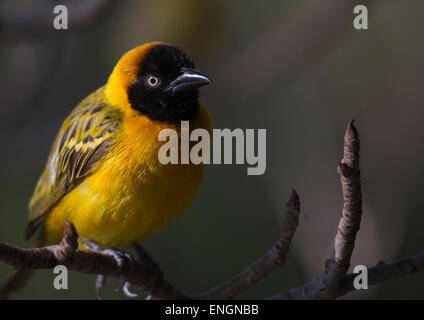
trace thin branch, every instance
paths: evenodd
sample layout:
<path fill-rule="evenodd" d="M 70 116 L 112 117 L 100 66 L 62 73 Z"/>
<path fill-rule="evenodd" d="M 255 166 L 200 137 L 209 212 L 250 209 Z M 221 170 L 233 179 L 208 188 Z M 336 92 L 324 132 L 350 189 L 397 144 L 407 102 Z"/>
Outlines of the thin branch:
<path fill-rule="evenodd" d="M 326 261 L 326 268 L 323 274 L 318 278 L 299 287 L 273 297 L 270 299 L 334 299 L 354 290 L 353 281 L 356 275 L 352 273 L 347 274 L 355 242 L 356 236 L 360 226 L 362 211 L 362 203 L 361 184 L 359 164 L 359 156 L 360 144 L 358 132 L 352 119 L 347 126 L 344 141 L 344 152 L 343 157 L 338 166 L 337 170 L 341 178 L 341 183 L 344 202 L 342 214 L 335 239 L 333 257 Z M 387 264 L 383 262 L 378 263 L 377 265 L 368 269 L 368 283 L 372 285 L 380 283 L 389 279 L 424 270 L 424 253 L 404 258 Z"/>
<path fill-rule="evenodd" d="M 0 243 L 0 260 L 13 267 L 19 269 L 52 269 L 56 266 L 61 264 L 66 266 L 68 270 L 91 274 L 102 275 L 121 279 L 122 273 L 114 258 L 108 255 L 82 250 L 77 250 L 78 245 L 77 241 L 78 237 L 75 230 L 69 222 L 65 222 L 64 236 L 61 242 L 57 245 L 39 248 L 24 249 L 15 247 L 4 243 Z M 157 265 L 148 259 L 139 263 L 132 259 L 126 265 L 126 280 L 132 284 L 139 287 L 148 293 L 153 288 L 155 289 L 151 293 L 152 299 L 186 299 L 187 297 L 180 292 L 172 285 L 161 277 L 157 270 Z"/>
<path fill-rule="evenodd" d="M 323 291 L 324 297 L 328 292 L 331 296 L 331 291 L 337 289 L 345 279 L 349 266 L 356 239 L 356 235 L 360 228 L 362 212 L 362 203 L 361 184 L 359 164 L 359 154 L 360 146 L 359 135 L 352 119 L 347 127 L 344 139 L 344 152 L 343 157 L 338 166 L 337 171 L 340 175 L 343 198 L 343 206 L 342 215 L 338 226 L 338 230 L 334 242 L 334 251 L 333 256 L 326 264 L 326 272 L 327 276 L 326 283 L 327 290 Z"/>
<path fill-rule="evenodd" d="M 289 201 L 286 205 L 285 212 L 281 234 L 272 248 L 263 256 L 256 261 L 242 272 L 229 280 L 205 293 L 198 296 L 195 298 L 202 299 L 230 299 L 245 291 L 254 284 L 285 263 L 292 239 L 295 233 L 299 223 L 300 204 L 299 197 L 294 188 Z"/>
<path fill-rule="evenodd" d="M 375 285 L 394 278 L 411 274 L 413 274 L 420 271 L 424 271 L 424 252 L 418 254 L 406 257 L 387 263 L 381 261 L 372 267 L 368 268 L 368 285 Z M 340 289 L 339 295 L 343 295 L 351 291 L 355 290 L 353 286 L 353 281 L 357 274 L 349 273 Z"/>
<path fill-rule="evenodd" d="M 291 297 L 309 299 L 332 299 L 336 297 L 346 279 L 347 272 L 349 267 L 357 232 L 359 231 L 362 212 L 362 205 L 361 186 L 359 164 L 359 152 L 360 146 L 359 135 L 352 119 L 348 124 L 344 138 L 344 153 L 337 170 L 341 178 L 342 191 L 344 201 L 342 214 L 338 226 L 338 230 L 335 239 L 333 256 L 326 261 L 326 267 L 324 273 L 314 281 L 308 283 L 292 292 L 286 294 Z"/>
<path fill-rule="evenodd" d="M 368 268 L 368 285 L 374 285 L 379 284 L 388 280 L 398 277 L 404 276 L 415 273 L 419 271 L 424 271 L 424 253 L 420 253 L 415 255 L 406 257 L 389 263 L 380 262 L 374 266 Z M 292 289 L 284 293 L 276 295 L 269 299 L 313 299 L 317 297 L 313 293 L 317 291 L 317 288 L 321 287 L 324 275 L 298 288 Z M 352 291 L 356 290 L 353 285 L 353 281 L 357 274 L 349 273 L 345 278 L 341 285 L 337 287 L 337 290 L 332 290 L 330 298 L 334 299 L 342 296 Z"/>
<path fill-rule="evenodd" d="M 359 229 L 362 211 L 362 203 L 359 166 L 359 136 L 352 120 L 348 125 L 345 136 L 343 157 L 338 167 L 338 173 L 340 174 L 344 201 L 343 210 L 335 240 L 333 257 L 327 260 L 324 273 L 316 279 L 307 283 L 302 286 L 277 295 L 270 299 L 334 299 L 354 290 L 353 281 L 356 275 L 352 273 L 347 274 L 357 233 Z M 76 231 L 70 223 L 65 220 L 64 236 L 60 244 L 41 248 L 23 249 L 0 243 L 0 260 L 16 268 L 22 269 L 53 268 L 60 263 L 67 266 L 69 270 L 120 278 L 122 274 L 120 269 L 113 257 L 89 251 L 77 250 L 78 244 Z M 193 297 L 199 299 L 230 299 L 245 291 L 268 274 L 285 263 L 292 239 L 296 231 L 299 221 L 300 204 L 298 194 L 293 190 L 291 197 L 286 206 L 282 232 L 273 248 L 237 276 L 203 294 Z M 162 273 L 154 260 L 140 246 L 134 246 L 140 258 L 140 264 L 132 259 L 127 265 L 127 281 L 150 293 L 152 299 L 190 299 L 190 297 L 181 293 L 167 281 L 163 280 Z M 393 278 L 424 270 L 424 252 L 389 263 L 380 262 L 376 266 L 368 268 L 368 282 L 370 286 Z"/>

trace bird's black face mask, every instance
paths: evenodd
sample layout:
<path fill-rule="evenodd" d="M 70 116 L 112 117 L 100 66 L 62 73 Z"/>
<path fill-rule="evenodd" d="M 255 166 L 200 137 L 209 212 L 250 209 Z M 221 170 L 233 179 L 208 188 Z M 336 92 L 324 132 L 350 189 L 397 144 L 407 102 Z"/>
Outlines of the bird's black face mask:
<path fill-rule="evenodd" d="M 194 69 L 194 65 L 190 58 L 178 47 L 162 44 L 152 48 L 141 61 L 136 80 L 129 88 L 128 97 L 131 107 L 137 110 L 151 119 L 156 120 L 177 123 L 183 120 L 189 120 L 195 116 L 199 110 L 198 93 L 198 88 L 204 85 L 211 83 L 211 79 L 202 73 Z"/>

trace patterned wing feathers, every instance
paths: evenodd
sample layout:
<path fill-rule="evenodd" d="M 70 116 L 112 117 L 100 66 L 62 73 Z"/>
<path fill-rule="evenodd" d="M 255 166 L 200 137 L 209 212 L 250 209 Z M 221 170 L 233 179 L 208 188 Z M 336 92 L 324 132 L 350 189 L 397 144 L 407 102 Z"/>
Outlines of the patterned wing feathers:
<path fill-rule="evenodd" d="M 51 150 L 46 166 L 38 182 L 33 196 L 30 202 L 30 212 L 25 235 L 28 239 L 43 221 L 46 215 L 54 206 L 61 199 L 83 180 L 85 176 L 93 172 L 96 165 L 108 151 L 121 120 L 121 113 L 112 106 L 103 102 L 103 89 L 101 88 L 81 102 L 72 112 L 64 122 Z"/>

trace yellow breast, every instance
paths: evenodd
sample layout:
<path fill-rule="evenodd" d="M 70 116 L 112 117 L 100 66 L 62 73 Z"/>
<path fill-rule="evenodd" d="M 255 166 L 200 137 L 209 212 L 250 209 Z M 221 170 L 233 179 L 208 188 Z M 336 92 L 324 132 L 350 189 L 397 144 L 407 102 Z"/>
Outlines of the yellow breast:
<path fill-rule="evenodd" d="M 114 246 L 118 248 L 124 248 L 133 242 L 143 240 L 152 234 L 161 230 L 177 215 L 187 208 L 198 188 L 203 174 L 203 165 L 177 165 L 173 164 L 163 165 L 158 161 L 158 151 L 163 142 L 158 142 L 159 131 L 165 128 L 172 128 L 178 131 L 178 126 L 153 121 L 135 114 L 127 113 L 110 149 L 93 174 L 88 177 L 61 200 L 49 214 L 45 222 L 45 230 L 49 242 L 57 242 L 61 237 L 64 218 L 69 219 L 73 223 L 81 237 L 86 238 L 103 246 Z M 204 128 L 211 132 L 212 128 L 212 120 L 207 110 L 202 106 L 199 112 L 190 122 L 190 131 L 199 128 Z"/>

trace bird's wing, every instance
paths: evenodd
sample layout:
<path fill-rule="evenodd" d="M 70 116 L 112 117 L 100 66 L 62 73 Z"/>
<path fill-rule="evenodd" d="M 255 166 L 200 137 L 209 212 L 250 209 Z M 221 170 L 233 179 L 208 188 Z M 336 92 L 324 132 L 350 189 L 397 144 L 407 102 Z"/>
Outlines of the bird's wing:
<path fill-rule="evenodd" d="M 35 231 L 42 222 L 49 211 L 68 193 L 76 186 L 83 181 L 85 177 L 94 171 L 97 163 L 107 152 L 111 144 L 121 120 L 121 114 L 119 110 L 104 102 L 103 88 L 100 88 L 81 102 L 71 113 L 64 122 L 54 142 L 45 168 L 37 184 L 29 205 L 29 216 L 25 233 L 27 239 L 32 236 Z"/>

